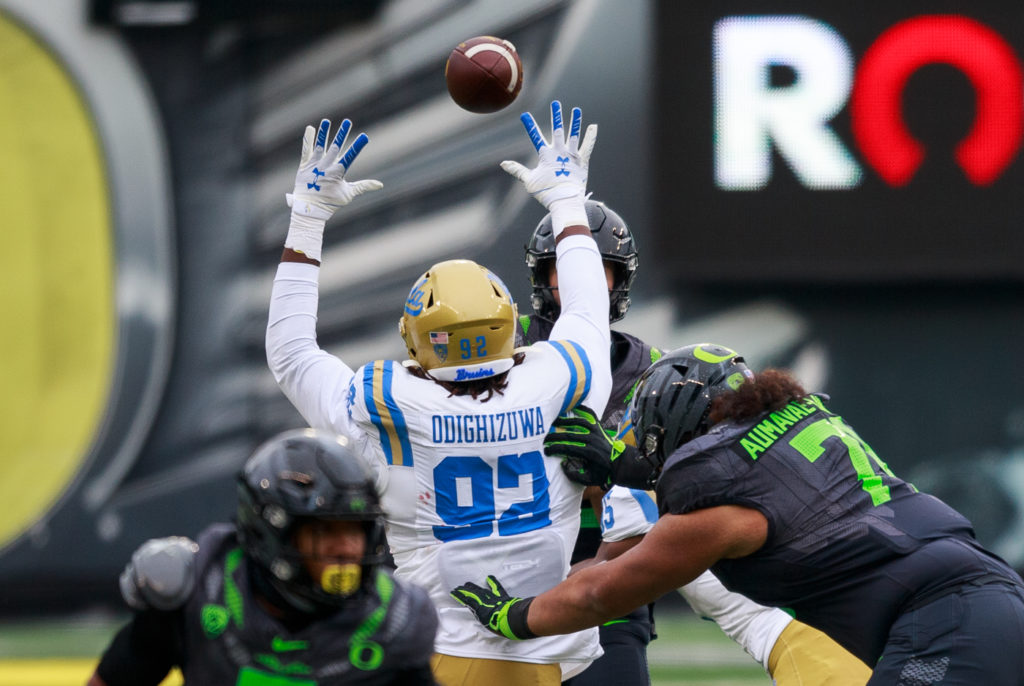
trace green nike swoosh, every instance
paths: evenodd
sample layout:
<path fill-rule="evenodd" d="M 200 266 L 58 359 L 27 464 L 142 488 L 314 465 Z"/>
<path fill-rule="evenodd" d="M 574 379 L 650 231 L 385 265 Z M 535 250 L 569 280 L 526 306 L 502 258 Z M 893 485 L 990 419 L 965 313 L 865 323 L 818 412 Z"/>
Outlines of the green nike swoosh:
<path fill-rule="evenodd" d="M 286 652 L 307 649 L 309 645 L 308 641 L 297 640 L 289 641 L 282 639 L 278 636 L 274 636 L 271 647 L 274 652 Z"/>

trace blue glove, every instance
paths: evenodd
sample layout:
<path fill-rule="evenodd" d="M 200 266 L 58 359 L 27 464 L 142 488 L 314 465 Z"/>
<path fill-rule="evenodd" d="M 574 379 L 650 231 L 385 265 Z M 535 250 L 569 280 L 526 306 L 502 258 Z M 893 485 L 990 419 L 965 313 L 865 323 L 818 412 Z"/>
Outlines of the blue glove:
<path fill-rule="evenodd" d="M 596 141 L 597 125 L 589 124 L 581 143 L 580 136 L 582 113 L 581 108 L 573 108 L 568 140 L 564 132 L 561 104 L 558 100 L 551 102 L 552 132 L 550 144 L 541 133 L 533 117 L 528 111 L 520 117 L 538 154 L 538 165 L 530 169 L 515 161 L 502 161 L 501 167 L 524 184 L 526 190 L 551 212 L 553 231 L 556 238 L 565 226 L 588 225 L 585 206 L 590 157 Z"/>
<path fill-rule="evenodd" d="M 454 589 L 450 594 L 454 599 L 474 612 L 481 624 L 497 635 L 516 640 L 534 638 L 538 636 L 529 629 L 526 619 L 529 606 L 533 598 L 519 598 L 509 596 L 500 583 L 493 575 L 489 575 L 486 580 L 487 588 L 468 582 Z"/>

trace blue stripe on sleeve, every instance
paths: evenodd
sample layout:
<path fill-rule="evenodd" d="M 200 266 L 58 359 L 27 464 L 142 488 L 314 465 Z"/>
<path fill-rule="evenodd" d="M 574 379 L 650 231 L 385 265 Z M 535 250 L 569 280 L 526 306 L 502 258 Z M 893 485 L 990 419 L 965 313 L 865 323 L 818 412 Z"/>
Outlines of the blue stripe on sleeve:
<path fill-rule="evenodd" d="M 570 340 L 569 342 L 577 352 L 579 356 L 579 360 L 582 366 L 583 376 L 583 389 L 579 397 L 579 402 L 588 395 L 591 385 L 593 374 L 589 359 L 584 349 L 580 345 Z"/>
<path fill-rule="evenodd" d="M 570 374 L 570 378 L 568 386 L 559 414 L 563 414 L 580 403 L 589 391 L 592 375 L 590 364 L 584 350 L 577 344 L 571 341 L 552 341 L 547 342 L 557 350 L 565 362 Z"/>
<path fill-rule="evenodd" d="M 393 456 L 391 450 L 391 442 L 387 434 L 387 430 L 384 426 L 382 419 L 376 407 L 374 395 L 374 369 L 375 365 L 371 363 L 364 366 L 363 385 L 364 400 L 371 422 L 378 429 L 380 443 L 386 459 L 389 464 L 393 464 Z"/>
<path fill-rule="evenodd" d="M 413 454 L 409 437 L 408 425 L 401 410 L 392 393 L 392 384 L 395 362 L 390 360 L 384 363 L 383 399 L 390 412 L 393 433 L 397 436 L 400 448 L 401 458 L 397 463 L 406 466 L 413 466 Z"/>
<path fill-rule="evenodd" d="M 658 509 L 656 504 L 647 491 L 636 489 L 629 489 L 630 493 L 639 505 L 646 519 L 650 523 L 655 523 L 658 519 Z"/>
<path fill-rule="evenodd" d="M 558 414 L 561 415 L 565 413 L 569 407 L 573 397 L 577 382 L 576 366 L 562 343 L 558 341 L 547 341 L 561 355 L 569 370 L 570 374 L 570 380 L 560 409 Z"/>
<path fill-rule="evenodd" d="M 394 361 L 377 361 L 364 366 L 363 383 L 364 401 L 372 424 L 377 428 L 381 446 L 388 465 L 413 466 L 413 457 L 406 420 L 392 394 L 392 386 Z"/>

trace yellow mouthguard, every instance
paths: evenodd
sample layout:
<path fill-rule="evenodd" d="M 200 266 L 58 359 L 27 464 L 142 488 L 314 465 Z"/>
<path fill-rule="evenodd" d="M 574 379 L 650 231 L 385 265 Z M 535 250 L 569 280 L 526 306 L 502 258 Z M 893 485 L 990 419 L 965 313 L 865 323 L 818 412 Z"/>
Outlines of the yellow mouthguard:
<path fill-rule="evenodd" d="M 353 563 L 333 564 L 326 567 L 321 576 L 321 586 L 324 591 L 331 595 L 349 596 L 358 589 L 361 579 L 361 565 Z"/>

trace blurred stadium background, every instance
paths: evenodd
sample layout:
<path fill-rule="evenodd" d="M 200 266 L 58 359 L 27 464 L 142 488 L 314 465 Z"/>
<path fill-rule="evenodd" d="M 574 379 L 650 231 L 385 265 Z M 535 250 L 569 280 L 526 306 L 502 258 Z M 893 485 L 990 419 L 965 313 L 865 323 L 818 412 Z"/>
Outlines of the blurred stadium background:
<path fill-rule="evenodd" d="M 134 548 L 150 536 L 194 534 L 208 522 L 232 516 L 233 475 L 259 440 L 301 422 L 266 371 L 262 345 L 269 286 L 288 222 L 283 196 L 291 187 L 304 125 L 347 116 L 373 139 L 351 176 L 382 179 L 386 190 L 360 200 L 327 227 L 319 330 L 323 345 L 353 362 L 403 354 L 395 324 L 411 281 L 430 263 L 454 257 L 474 258 L 500 273 L 523 308 L 530 307 L 521 247 L 543 212 L 496 163 L 530 156 L 517 114 L 528 109 L 544 121 L 551 98 L 582 107 L 586 121 L 601 123 L 590 188 L 627 218 L 640 244 L 642 269 L 623 328 L 664 347 L 711 339 L 743 351 L 754 364 L 792 367 L 810 388 L 827 391 L 894 471 L 956 506 L 973 520 L 981 541 L 1024 569 L 1024 296 L 1024 232 L 1021 228 L 1024 14 L 1008 0 L 821 3 L 804 0 L 683 2 L 648 0 L 0 0 L 0 202 L 8 247 L 0 258 L 0 379 L 0 623 L 0 658 L 44 656 L 34 644 L 67 645 L 70 657 L 93 654 L 103 640 L 76 649 L 58 639 L 77 628 L 95 640 L 120 610 L 115 577 Z M 524 60 L 524 89 L 512 108 L 489 116 L 464 113 L 447 98 L 442 72 L 449 50 L 462 39 L 484 33 L 512 39 Z M 664 609 L 682 628 L 658 641 L 651 660 L 700 668 L 688 646 L 695 624 L 677 601 Z M 709 683 L 742 683 L 727 658 Z M 924 162 L 911 163 L 915 138 Z M 765 681 L 755 664 L 751 684 Z"/>

